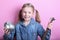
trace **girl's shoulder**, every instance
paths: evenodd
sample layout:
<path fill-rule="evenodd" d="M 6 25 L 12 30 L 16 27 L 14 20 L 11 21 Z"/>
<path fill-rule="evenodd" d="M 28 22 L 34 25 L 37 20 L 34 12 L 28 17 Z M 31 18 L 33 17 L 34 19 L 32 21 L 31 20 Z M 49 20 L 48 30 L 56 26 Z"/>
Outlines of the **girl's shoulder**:
<path fill-rule="evenodd" d="M 41 23 L 35 22 L 35 25 L 38 27 L 42 27 Z"/>
<path fill-rule="evenodd" d="M 20 21 L 16 23 L 15 27 L 18 28 L 20 27 Z"/>

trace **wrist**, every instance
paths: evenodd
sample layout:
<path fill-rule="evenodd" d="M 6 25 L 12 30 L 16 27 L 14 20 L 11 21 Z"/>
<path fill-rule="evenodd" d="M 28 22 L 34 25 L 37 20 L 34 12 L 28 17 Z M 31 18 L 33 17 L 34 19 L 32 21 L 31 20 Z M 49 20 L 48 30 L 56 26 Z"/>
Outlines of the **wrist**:
<path fill-rule="evenodd" d="M 51 30 L 52 29 L 47 27 L 47 30 Z"/>

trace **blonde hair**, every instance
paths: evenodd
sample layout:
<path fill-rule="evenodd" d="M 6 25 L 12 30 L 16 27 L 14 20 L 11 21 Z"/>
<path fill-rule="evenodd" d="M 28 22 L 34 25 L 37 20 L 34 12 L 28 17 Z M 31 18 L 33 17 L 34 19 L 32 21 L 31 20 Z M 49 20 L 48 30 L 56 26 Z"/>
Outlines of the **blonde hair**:
<path fill-rule="evenodd" d="M 35 9 L 33 5 L 31 3 L 27 3 L 23 5 L 22 8 L 19 13 L 19 20 L 23 20 L 22 17 L 22 9 L 26 7 L 32 7 L 33 9 L 33 13 L 34 11 L 34 9 L 36 12 L 35 19 L 39 24 L 41 22 L 39 14 L 40 13 L 36 10 Z"/>

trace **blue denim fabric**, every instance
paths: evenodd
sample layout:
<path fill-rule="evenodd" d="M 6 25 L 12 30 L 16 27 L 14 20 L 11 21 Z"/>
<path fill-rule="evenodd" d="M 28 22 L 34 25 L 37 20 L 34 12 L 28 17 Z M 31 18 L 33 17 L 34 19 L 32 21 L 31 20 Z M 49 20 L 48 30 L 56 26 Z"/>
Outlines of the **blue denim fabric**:
<path fill-rule="evenodd" d="M 23 21 L 19 21 L 19 24 L 18 22 L 15 28 L 12 32 L 9 32 L 11 33 L 7 35 L 5 34 L 4 36 L 4 40 L 14 40 L 14 34 L 16 36 L 16 40 L 37 40 L 38 35 L 42 38 L 45 31 L 40 23 L 37 22 L 32 18 L 29 24 L 26 26 L 23 24 Z M 52 30 L 48 30 L 47 34 L 46 35 L 45 40 L 49 40 L 50 39 L 51 31 Z"/>

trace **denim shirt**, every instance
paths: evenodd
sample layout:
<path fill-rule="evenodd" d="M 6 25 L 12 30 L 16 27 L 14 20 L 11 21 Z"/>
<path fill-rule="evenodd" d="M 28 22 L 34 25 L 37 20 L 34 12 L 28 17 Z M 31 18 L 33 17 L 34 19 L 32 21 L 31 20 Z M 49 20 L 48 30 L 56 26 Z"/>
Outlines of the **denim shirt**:
<path fill-rule="evenodd" d="M 6 33 L 4 36 L 4 40 L 14 40 L 14 34 L 16 36 L 16 40 L 37 40 L 38 35 L 42 38 L 45 32 L 45 31 L 40 23 L 37 22 L 32 18 L 29 24 L 26 26 L 23 24 L 23 21 L 19 21 L 19 24 L 18 22 L 15 28 L 12 32 L 9 32 L 11 33 L 7 35 Z M 44 39 L 45 40 L 49 40 L 50 39 L 51 31 L 52 30 L 48 29 L 47 33 Z"/>

